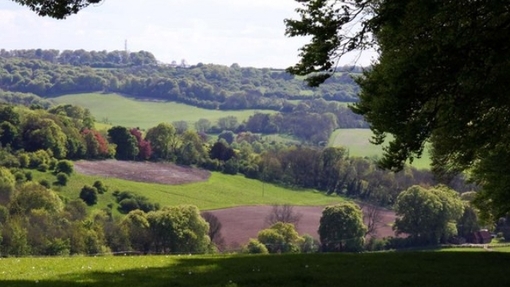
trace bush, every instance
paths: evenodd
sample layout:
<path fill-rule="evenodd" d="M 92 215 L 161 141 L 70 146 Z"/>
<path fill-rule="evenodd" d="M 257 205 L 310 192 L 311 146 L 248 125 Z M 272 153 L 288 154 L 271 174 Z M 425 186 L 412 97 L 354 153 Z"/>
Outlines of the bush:
<path fill-rule="evenodd" d="M 88 185 L 85 185 L 82 189 L 80 193 L 80 197 L 86 204 L 90 206 L 96 204 L 98 199 L 98 193 L 96 188 Z"/>
<path fill-rule="evenodd" d="M 244 249 L 245 252 L 251 254 L 267 254 L 269 253 L 265 245 L 255 239 L 250 239 L 249 243 L 248 243 Z"/>
<path fill-rule="evenodd" d="M 49 165 L 43 163 L 41 164 L 37 167 L 37 170 L 41 172 L 45 172 L 48 171 L 49 167 Z"/>
<path fill-rule="evenodd" d="M 55 171 L 53 171 L 57 174 L 60 173 L 64 173 L 70 176 L 73 172 L 74 170 L 74 166 L 72 162 L 68 160 L 62 160 L 58 161 L 55 167 Z"/>
<path fill-rule="evenodd" d="M 25 173 L 25 177 L 27 181 L 31 181 L 33 180 L 33 176 L 31 172 L 32 171 L 26 171 Z"/>
<path fill-rule="evenodd" d="M 26 177 L 24 172 L 20 171 L 16 171 L 14 174 L 15 178 L 17 183 L 22 183 L 26 181 Z"/>
<path fill-rule="evenodd" d="M 18 155 L 18 158 L 20 165 L 21 168 L 28 168 L 30 164 L 30 158 L 28 154 L 26 153 L 22 153 Z"/>
<path fill-rule="evenodd" d="M 69 176 L 66 174 L 62 172 L 56 175 L 57 183 L 62 186 L 65 186 L 69 180 Z"/>
<path fill-rule="evenodd" d="M 108 191 L 108 188 L 102 181 L 98 180 L 94 182 L 93 187 L 95 187 L 97 189 L 98 193 L 102 194 Z"/>
<path fill-rule="evenodd" d="M 51 189 L 51 184 L 48 180 L 44 179 L 43 179 L 39 181 L 39 184 L 49 189 L 50 187 Z"/>

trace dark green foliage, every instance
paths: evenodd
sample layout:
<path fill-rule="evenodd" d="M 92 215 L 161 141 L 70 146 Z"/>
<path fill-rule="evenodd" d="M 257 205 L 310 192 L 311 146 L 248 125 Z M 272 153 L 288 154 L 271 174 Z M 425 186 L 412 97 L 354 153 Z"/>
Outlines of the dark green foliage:
<path fill-rule="evenodd" d="M 217 141 L 211 148 L 209 155 L 211 159 L 217 159 L 221 161 L 227 161 L 234 157 L 235 157 L 235 153 L 233 149 L 229 147 L 221 141 Z"/>
<path fill-rule="evenodd" d="M 93 187 L 95 187 L 97 189 L 98 193 L 102 194 L 108 191 L 108 188 L 102 181 L 98 180 L 93 183 Z"/>
<path fill-rule="evenodd" d="M 119 211 L 126 214 L 133 210 L 139 209 L 145 212 L 154 211 L 161 209 L 159 203 L 151 203 L 146 197 L 132 193 L 133 192 L 124 191 L 122 192 L 114 192 L 112 196 L 115 196 L 116 200 L 119 205 Z"/>
<path fill-rule="evenodd" d="M 233 175 L 237 174 L 239 170 L 239 166 L 238 161 L 234 158 L 233 158 L 226 161 L 223 167 L 223 173 Z"/>
<path fill-rule="evenodd" d="M 68 174 L 61 172 L 56 175 L 56 177 L 57 183 L 61 186 L 65 186 L 69 180 L 69 178 Z"/>
<path fill-rule="evenodd" d="M 40 164 L 37 168 L 38 171 L 45 172 L 49 170 L 49 165 L 44 163 Z"/>
<path fill-rule="evenodd" d="M 510 211 L 508 188 L 509 177 L 506 166 L 494 166 L 504 163 L 508 153 L 510 119 L 508 98 L 509 82 L 507 78 L 510 55 L 510 16 L 507 3 L 488 1 L 371 1 L 299 1 L 303 6 L 298 11 L 300 20 L 286 20 L 288 36 L 311 36 L 310 42 L 302 48 L 301 61 L 289 71 L 302 75 L 318 72 L 318 78 L 312 79 L 313 84 L 320 84 L 324 74 L 330 75 L 334 71 L 336 61 L 348 51 L 358 49 L 362 50 L 375 45 L 380 56 L 378 60 L 356 80 L 360 87 L 360 101 L 352 107 L 354 112 L 365 117 L 374 133 L 373 141 L 378 144 L 385 143 L 386 135 L 391 134 L 392 139 L 386 142 L 385 153 L 379 163 L 382 167 L 394 170 L 401 170 L 407 160 L 420 157 L 427 142 L 432 143 L 433 170 L 442 182 L 447 183 L 457 174 L 467 170 L 477 184 L 484 185 L 476 203 L 479 209 L 486 213 L 485 218 L 502 216 Z M 355 23 L 356 29 L 344 29 Z"/>
<path fill-rule="evenodd" d="M 45 179 L 40 179 L 38 183 L 46 188 L 49 188 L 47 189 L 51 188 L 51 184 L 49 180 Z"/>
<path fill-rule="evenodd" d="M 232 131 L 228 130 L 229 131 L 224 131 L 218 135 L 218 142 L 220 139 L 224 139 L 230 146 L 234 141 L 235 139 L 235 135 Z"/>
<path fill-rule="evenodd" d="M 108 135 L 112 143 L 116 144 L 116 152 L 115 157 L 120 160 L 134 160 L 139 152 L 137 141 L 135 137 L 130 132 L 127 128 L 119 126 L 115 126 L 108 130 Z"/>
<path fill-rule="evenodd" d="M 333 206 L 329 206 L 324 209 L 320 220 L 319 233 L 322 246 L 322 251 L 327 252 L 357 252 L 362 250 L 364 246 L 364 238 L 366 231 L 366 227 L 363 222 L 362 211 L 355 203 L 345 202 Z"/>
<path fill-rule="evenodd" d="M 96 188 L 88 185 L 86 185 L 81 189 L 79 197 L 88 205 L 91 206 L 96 204 L 98 199 L 98 193 Z"/>
<path fill-rule="evenodd" d="M 71 161 L 67 160 L 61 160 L 59 161 L 58 161 L 55 167 L 54 172 L 56 174 L 60 173 L 64 173 L 68 175 L 70 177 L 74 170 L 74 165 Z"/>

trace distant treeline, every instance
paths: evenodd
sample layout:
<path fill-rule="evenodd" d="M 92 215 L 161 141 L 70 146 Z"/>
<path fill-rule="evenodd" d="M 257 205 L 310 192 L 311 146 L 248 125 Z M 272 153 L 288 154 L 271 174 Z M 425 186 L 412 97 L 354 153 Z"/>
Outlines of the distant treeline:
<path fill-rule="evenodd" d="M 300 79 L 282 70 L 250 68 L 243 68 L 236 64 L 229 66 L 206 64 L 184 67 L 176 65 L 159 64 L 150 52 L 127 53 L 123 51 L 101 52 L 79 50 L 75 51 L 38 50 L 18 50 L 10 51 L 0 50 L 0 87 L 5 90 L 30 93 L 45 97 L 82 92 L 108 91 L 117 92 L 136 97 L 180 102 L 211 109 L 264 109 L 279 110 L 290 105 L 286 100 L 321 98 L 328 100 L 351 102 L 357 101 L 358 88 L 348 72 L 339 73 L 319 88 L 310 88 Z M 351 71 L 360 71 L 354 67 Z"/>

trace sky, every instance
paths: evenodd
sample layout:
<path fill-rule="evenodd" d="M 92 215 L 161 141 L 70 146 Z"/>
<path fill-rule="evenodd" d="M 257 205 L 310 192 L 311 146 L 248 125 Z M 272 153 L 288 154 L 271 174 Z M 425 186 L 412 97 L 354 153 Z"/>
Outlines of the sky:
<path fill-rule="evenodd" d="M 284 35 L 285 27 L 283 20 L 287 18 L 298 18 L 295 9 L 299 5 L 293 0 L 105 0 L 99 4 L 90 6 L 62 21 L 38 16 L 27 8 L 10 1 L 0 2 L 0 49 L 12 50 L 17 49 L 40 49 L 76 50 L 80 49 L 102 51 L 124 50 L 126 39 L 128 50 L 132 52 L 143 50 L 153 53 L 158 60 L 165 63 L 180 62 L 183 58 L 191 65 L 199 63 L 229 65 L 236 63 L 243 67 L 272 68 L 286 68 L 298 62 L 299 48 L 308 42 L 306 38 L 289 38 Z M 369 65 L 375 57 L 375 53 L 366 53 L 360 56 L 356 54 L 345 57 L 340 65 Z"/>

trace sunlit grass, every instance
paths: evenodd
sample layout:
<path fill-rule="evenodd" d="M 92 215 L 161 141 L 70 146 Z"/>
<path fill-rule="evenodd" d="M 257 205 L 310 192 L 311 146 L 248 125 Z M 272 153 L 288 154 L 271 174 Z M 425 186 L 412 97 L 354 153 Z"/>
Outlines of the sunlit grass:
<path fill-rule="evenodd" d="M 86 184 L 91 185 L 97 180 L 103 181 L 109 188 L 108 192 L 99 196 L 99 201 L 95 208 L 104 208 L 110 203 L 116 203 L 112 194 L 113 190 L 131 191 L 149 198 L 151 202 L 158 202 L 162 206 L 172 206 L 182 204 L 192 204 L 203 210 L 224 208 L 247 205 L 281 204 L 302 205 L 326 205 L 341 202 L 344 198 L 334 195 L 329 196 L 312 189 L 290 189 L 256 180 L 246 178 L 241 175 L 226 175 L 221 173 L 213 172 L 207 181 L 187 184 L 175 185 L 156 184 L 130 181 L 111 177 L 91 176 L 75 173 L 71 176 L 67 185 L 63 187 L 56 187 L 61 195 L 68 198 L 78 198 L 82 187 Z M 50 173 L 43 173 L 36 171 L 32 171 L 35 180 L 46 179 L 51 182 L 55 181 L 55 176 Z"/>
<path fill-rule="evenodd" d="M 99 123 L 106 123 L 112 125 L 119 125 L 127 127 L 138 127 L 143 129 L 147 129 L 153 127 L 162 122 L 171 123 L 175 121 L 186 121 L 192 129 L 194 124 L 201 118 L 207 119 L 214 123 L 220 118 L 228 116 L 235 116 L 241 122 L 247 119 L 257 111 L 268 113 L 274 113 L 274 111 L 262 110 L 225 111 L 204 109 L 184 104 L 172 102 L 162 102 L 137 100 L 116 94 L 105 94 L 99 93 L 94 93 L 74 94 L 57 97 L 52 99 L 59 103 L 77 105 L 89 109 Z"/>
<path fill-rule="evenodd" d="M 338 129 L 333 132 L 329 139 L 328 146 L 341 146 L 347 148 L 350 156 L 372 158 L 376 159 L 382 157 L 383 152 L 382 146 L 373 144 L 369 141 L 373 134 L 370 129 Z M 421 158 L 413 160 L 412 166 L 419 169 L 429 169 L 431 163 L 429 150 L 425 149 Z"/>

